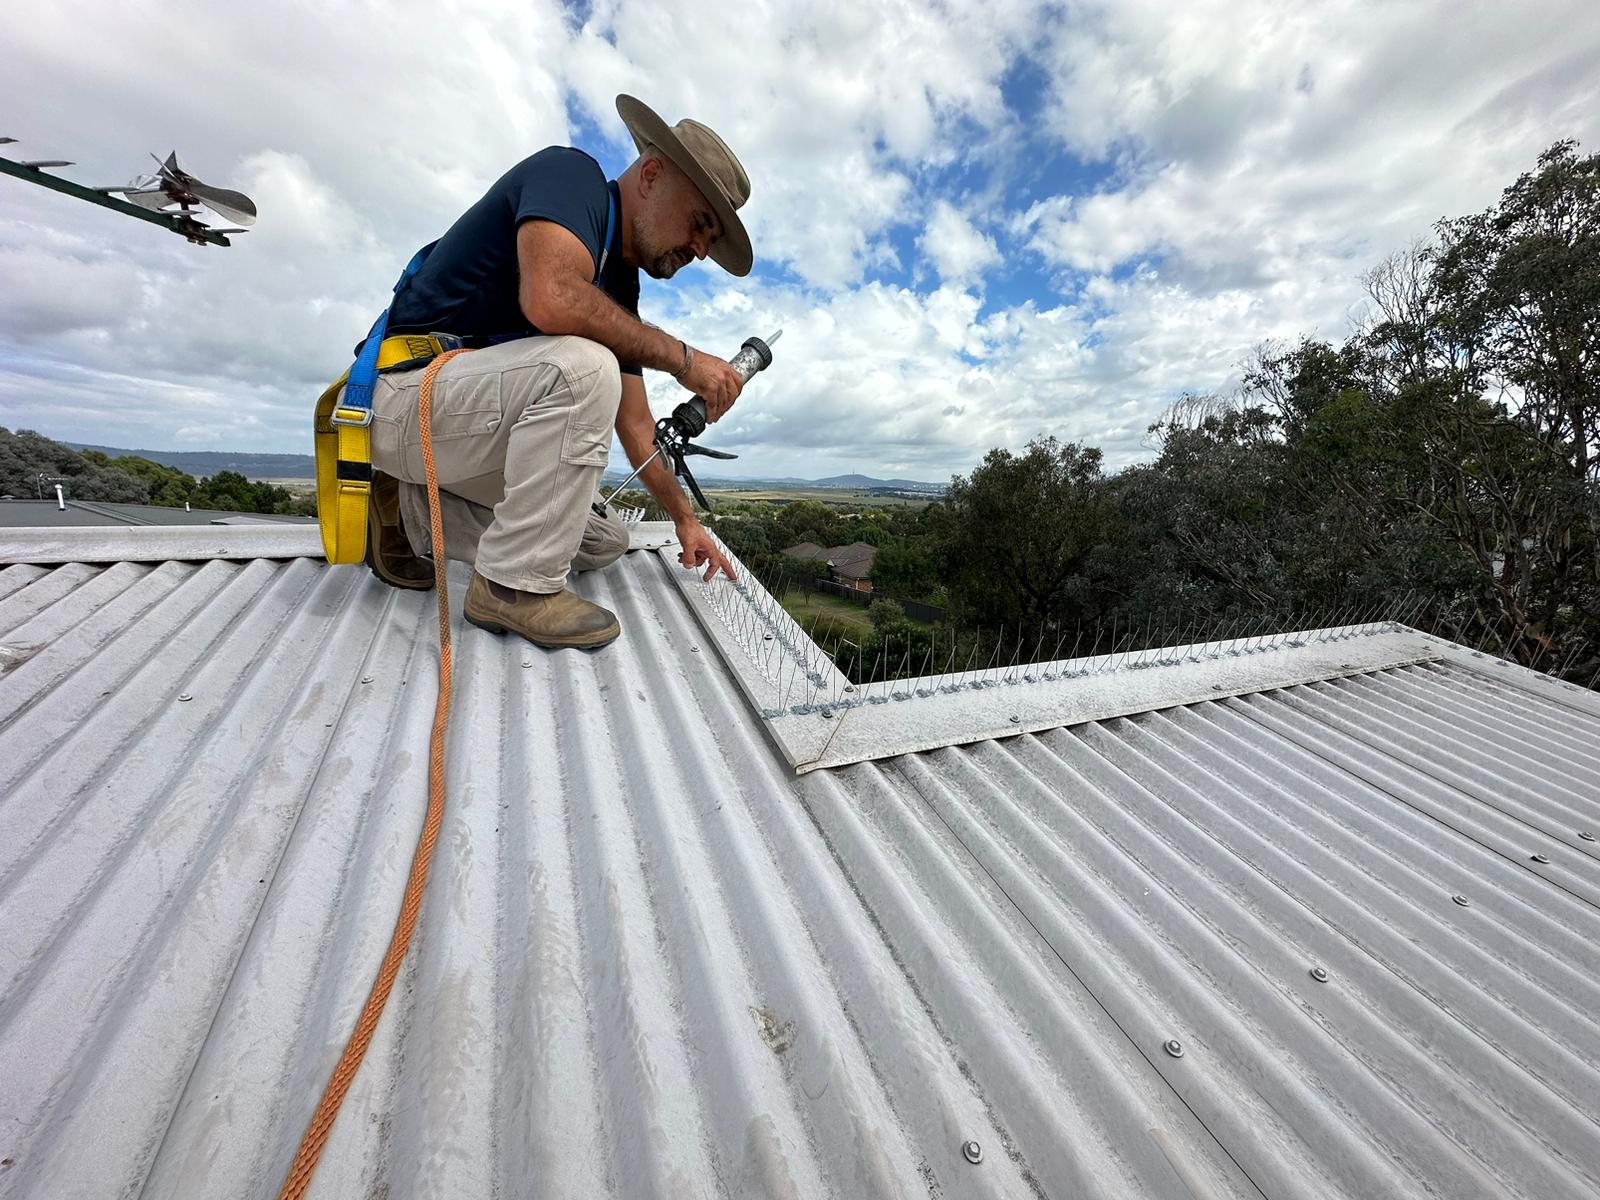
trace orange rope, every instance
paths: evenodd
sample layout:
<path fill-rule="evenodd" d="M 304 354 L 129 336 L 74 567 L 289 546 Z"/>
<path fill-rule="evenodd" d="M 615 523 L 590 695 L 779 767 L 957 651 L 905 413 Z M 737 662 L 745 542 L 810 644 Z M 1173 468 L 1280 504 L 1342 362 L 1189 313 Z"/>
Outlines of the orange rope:
<path fill-rule="evenodd" d="M 440 663 L 438 689 L 429 756 L 429 802 L 394 932 L 371 990 L 351 1036 L 307 1128 L 279 1194 L 279 1200 L 297 1200 L 306 1192 L 343 1100 L 364 1057 L 410 943 L 427 880 L 431 858 L 441 826 L 445 800 L 444 747 L 452 682 L 452 661 L 446 567 L 438 485 L 431 438 L 431 395 L 435 377 L 443 363 L 466 350 L 453 350 L 433 358 L 424 371 L 419 396 L 419 424 L 426 477 L 438 604 Z"/>

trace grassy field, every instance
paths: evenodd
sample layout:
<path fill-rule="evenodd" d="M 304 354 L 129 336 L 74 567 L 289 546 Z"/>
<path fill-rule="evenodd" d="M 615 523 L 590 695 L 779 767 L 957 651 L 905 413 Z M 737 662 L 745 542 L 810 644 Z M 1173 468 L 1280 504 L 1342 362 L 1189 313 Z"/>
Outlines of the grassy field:
<path fill-rule="evenodd" d="M 780 602 L 788 613 L 803 625 L 812 620 L 832 620 L 838 629 L 860 635 L 870 632 L 872 627 L 867 606 L 821 592 L 807 593 L 791 589 L 780 598 Z"/>
<path fill-rule="evenodd" d="M 872 627 L 868 606 L 863 603 L 858 604 L 844 598 L 821 592 L 807 593 L 792 589 L 780 597 L 780 603 L 790 615 L 803 624 L 813 620 L 833 621 L 836 633 L 855 638 L 871 631 Z M 925 622 L 910 620 L 912 625 L 923 628 L 933 628 Z"/>

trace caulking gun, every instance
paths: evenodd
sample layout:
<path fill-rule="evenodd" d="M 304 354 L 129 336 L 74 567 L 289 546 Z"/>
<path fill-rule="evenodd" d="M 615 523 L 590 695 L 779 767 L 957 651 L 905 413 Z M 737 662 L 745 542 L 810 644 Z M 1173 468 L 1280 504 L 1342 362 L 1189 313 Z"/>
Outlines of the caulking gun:
<path fill-rule="evenodd" d="M 611 500 L 638 477 L 655 459 L 664 455 L 671 463 L 674 475 L 682 479 L 703 508 L 710 510 L 711 506 L 686 464 L 686 456 L 701 455 L 719 459 L 735 459 L 737 455 L 696 445 L 688 439 L 701 435 L 708 425 L 704 398 L 697 395 L 677 406 L 671 415 L 656 422 L 654 441 L 655 451 L 614 490 L 610 498 L 595 503 L 592 508 L 599 515 L 604 516 Z M 781 335 L 781 329 L 766 339 L 749 337 L 729 363 L 745 382 L 772 363 L 773 357 L 770 347 Z"/>

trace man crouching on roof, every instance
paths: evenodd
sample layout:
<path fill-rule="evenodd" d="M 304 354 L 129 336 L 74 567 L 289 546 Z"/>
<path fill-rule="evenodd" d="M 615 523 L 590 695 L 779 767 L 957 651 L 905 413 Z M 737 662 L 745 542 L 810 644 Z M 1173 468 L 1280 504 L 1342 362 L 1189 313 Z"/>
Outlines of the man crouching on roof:
<path fill-rule="evenodd" d="M 710 422 L 725 414 L 741 392 L 742 379 L 728 363 L 638 319 L 639 270 L 661 280 L 706 255 L 736 276 L 752 268 L 752 247 L 736 212 L 751 190 L 744 170 L 727 145 L 706 126 L 687 119 L 672 127 L 632 96 L 618 96 L 617 107 L 641 155 L 611 183 L 593 158 L 575 148 L 549 147 L 515 166 L 451 226 L 392 304 L 388 332 L 457 334 L 479 348 L 442 364 L 432 390 L 431 423 L 446 554 L 476 567 L 464 601 L 466 619 L 497 632 L 511 630 L 542 646 L 596 648 L 620 634 L 616 615 L 564 588 L 570 570 L 606 567 L 628 548 L 630 534 L 614 513 L 600 518 L 592 509 L 615 429 L 635 467 L 652 453 L 654 428 L 640 368 L 661 370 L 704 399 Z M 380 373 L 373 395 L 372 458 L 375 469 L 369 521 L 368 565 L 396 588 L 433 587 L 428 510 L 417 413 L 422 368 Z M 675 522 L 683 566 L 734 574 L 667 467 L 659 459 L 640 478 Z"/>

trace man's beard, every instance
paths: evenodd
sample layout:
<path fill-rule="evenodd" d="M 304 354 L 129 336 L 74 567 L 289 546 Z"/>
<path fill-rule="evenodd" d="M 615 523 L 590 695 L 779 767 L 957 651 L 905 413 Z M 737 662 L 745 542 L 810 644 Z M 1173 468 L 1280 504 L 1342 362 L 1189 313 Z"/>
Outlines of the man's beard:
<path fill-rule="evenodd" d="M 646 251 L 640 255 L 644 272 L 654 279 L 669 279 L 694 256 L 685 246 L 659 248 L 652 246 L 654 239 L 651 231 L 635 225 L 635 244 Z"/>
<path fill-rule="evenodd" d="M 656 279 L 670 279 L 681 266 L 685 265 L 691 256 L 680 248 L 663 252 L 648 258 L 645 267 L 646 273 Z"/>

